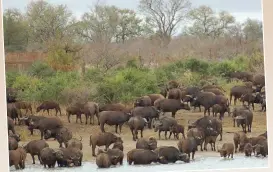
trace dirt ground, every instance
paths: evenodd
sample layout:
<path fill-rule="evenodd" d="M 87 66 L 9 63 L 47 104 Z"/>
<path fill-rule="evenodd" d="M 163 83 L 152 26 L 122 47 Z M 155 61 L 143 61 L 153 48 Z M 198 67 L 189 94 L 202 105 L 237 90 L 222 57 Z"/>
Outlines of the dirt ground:
<path fill-rule="evenodd" d="M 93 161 L 96 159 L 92 155 L 91 148 L 89 145 L 89 139 L 90 135 L 95 133 L 100 132 L 100 130 L 95 117 L 95 125 L 89 124 L 85 125 L 85 118 L 86 117 L 82 116 L 83 124 L 77 123 L 75 122 L 76 117 L 71 115 L 71 123 L 68 123 L 67 117 L 64 112 L 65 112 L 65 108 L 63 106 L 62 111 L 62 116 L 57 116 L 63 121 L 65 126 L 72 130 L 73 134 L 73 137 L 80 138 L 80 135 L 83 139 L 83 150 L 84 156 L 83 161 Z M 258 105 L 255 106 L 254 117 L 252 127 L 252 132 L 247 134 L 249 136 L 256 136 L 265 132 L 266 130 L 266 112 L 260 112 L 261 107 Z M 233 127 L 233 121 L 231 117 L 228 117 L 226 112 L 223 122 L 223 139 L 220 143 L 220 135 L 217 139 L 216 148 L 226 142 L 233 142 L 233 133 L 225 133 L 227 132 L 242 131 L 241 127 Z M 187 120 L 195 120 L 203 116 L 203 108 L 201 113 L 198 108 L 194 111 L 193 110 L 189 111 L 181 110 L 177 112 L 176 117 L 178 123 L 183 125 L 187 128 Z M 128 127 L 124 124 L 122 131 L 120 135 L 124 142 L 124 152 L 125 156 L 128 151 L 135 148 L 135 143 L 132 139 L 131 133 Z M 16 131 L 21 134 L 22 140 L 19 145 L 21 145 L 35 139 L 40 139 L 40 131 L 34 131 L 34 136 L 30 136 L 30 132 L 28 131 L 26 126 L 16 126 Z M 161 132 L 161 140 L 158 141 L 158 146 L 177 146 L 178 140 L 171 137 L 171 139 L 165 140 L 164 133 L 165 132 Z M 199 147 L 199 152 L 196 152 L 195 157 L 204 156 L 219 156 L 219 153 L 211 151 L 210 145 L 208 145 L 208 151 L 201 152 Z M 150 136 L 154 136 L 158 139 L 158 133 L 155 133 L 153 129 L 145 129 L 142 135 L 146 138 Z M 58 148 L 59 145 L 57 141 L 51 140 L 47 140 L 48 144 L 53 148 Z M 115 127 L 111 126 L 105 125 L 105 130 L 111 132 L 115 132 Z M 27 164 L 32 163 L 31 157 L 28 153 L 27 160 Z M 50 113 L 50 117 L 55 117 L 55 110 Z M 41 111 L 39 115 L 47 116 L 46 111 L 44 114 Z M 238 103 L 237 106 L 241 106 L 242 105 Z M 179 135 L 180 139 L 183 136 Z M 171 114 L 165 113 L 169 116 Z M 235 106 L 231 106 L 232 109 Z M 186 130 L 185 133 L 186 136 Z"/>

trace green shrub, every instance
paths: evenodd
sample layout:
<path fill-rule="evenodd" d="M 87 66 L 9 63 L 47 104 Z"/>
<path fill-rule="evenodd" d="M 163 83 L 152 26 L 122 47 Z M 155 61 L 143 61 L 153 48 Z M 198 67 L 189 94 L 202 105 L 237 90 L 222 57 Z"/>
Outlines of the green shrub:
<path fill-rule="evenodd" d="M 209 63 L 203 60 L 196 59 L 194 58 L 190 58 L 192 59 L 187 59 L 185 62 L 184 67 L 185 65 L 185 69 L 188 69 L 193 72 L 197 72 L 203 75 L 209 74 L 208 73 L 210 65 Z"/>
<path fill-rule="evenodd" d="M 14 83 L 15 82 L 17 77 L 20 76 L 20 73 L 15 71 L 9 71 L 11 72 L 6 72 L 6 86 L 8 87 L 12 87 Z"/>
<path fill-rule="evenodd" d="M 104 102 L 120 102 L 118 101 L 124 102 L 128 102 L 134 99 L 139 96 L 145 95 L 145 94 L 157 92 L 157 84 L 155 75 L 152 74 L 152 72 L 148 72 L 139 70 L 134 68 L 128 68 L 118 72 L 113 76 L 109 76 L 104 78 L 104 79 L 98 86 L 98 92 L 97 96 L 99 101 Z"/>
<path fill-rule="evenodd" d="M 28 70 L 28 74 L 31 76 L 34 76 L 41 77 L 41 78 L 53 76 L 55 73 L 55 71 L 46 63 L 41 61 L 37 61 L 35 62 L 34 62 Z"/>

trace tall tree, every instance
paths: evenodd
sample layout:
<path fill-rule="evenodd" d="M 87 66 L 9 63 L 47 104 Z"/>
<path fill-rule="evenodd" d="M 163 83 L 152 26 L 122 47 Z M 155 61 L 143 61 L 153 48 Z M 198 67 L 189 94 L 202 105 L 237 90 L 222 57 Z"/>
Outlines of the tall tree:
<path fill-rule="evenodd" d="M 61 42 L 71 37 L 70 33 L 71 31 L 71 27 L 74 22 L 73 18 L 72 13 L 65 5 L 53 5 L 41 0 L 37 1 L 32 1 L 28 4 L 27 9 L 27 13 L 26 13 L 28 20 L 28 21 L 30 28 L 31 39 L 32 43 L 36 44 L 39 48 L 43 49 L 43 47 L 47 48 L 49 42 L 53 42 L 57 40 Z"/>
<path fill-rule="evenodd" d="M 208 6 L 203 5 L 199 7 L 194 9 L 189 12 L 189 18 L 193 21 L 193 25 L 187 28 L 186 32 L 191 35 L 193 35 L 201 37 L 207 37 L 216 38 L 224 34 L 231 25 L 235 23 L 235 18 L 227 12 L 226 11 L 222 11 L 217 14 Z"/>
<path fill-rule="evenodd" d="M 147 23 L 149 23 L 152 28 L 156 28 L 156 31 L 158 35 L 161 40 L 163 46 L 164 46 L 168 45 L 170 41 L 172 36 L 175 32 L 175 30 L 180 23 L 186 19 L 187 15 L 188 12 L 191 6 L 191 4 L 189 0 L 140 0 L 140 2 L 139 7 L 141 11 L 147 18 Z"/>
<path fill-rule="evenodd" d="M 253 19 L 249 19 L 249 17 L 243 24 L 244 27 L 243 30 L 245 37 L 246 40 L 250 41 L 254 41 L 259 39 L 259 40 L 263 39 L 263 26 L 261 21 Z"/>
<path fill-rule="evenodd" d="M 118 18 L 119 22 L 118 23 L 116 37 L 117 41 L 121 40 L 124 44 L 125 40 L 138 36 L 140 36 L 143 30 L 141 23 L 143 21 L 137 17 L 135 12 L 131 10 L 125 9 L 120 9 L 116 12 L 118 12 Z"/>
<path fill-rule="evenodd" d="M 8 51 L 22 51 L 26 49 L 27 48 L 28 40 L 28 28 L 27 23 L 23 14 L 17 9 L 9 9 L 5 11 L 3 17 L 4 36 L 4 40 L 5 50 Z"/>

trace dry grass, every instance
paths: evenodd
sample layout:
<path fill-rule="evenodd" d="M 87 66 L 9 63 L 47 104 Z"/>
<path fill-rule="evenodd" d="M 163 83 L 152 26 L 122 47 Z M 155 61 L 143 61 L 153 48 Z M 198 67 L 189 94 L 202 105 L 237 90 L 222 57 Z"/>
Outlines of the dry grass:
<path fill-rule="evenodd" d="M 97 120 L 95 120 L 95 125 L 85 124 L 85 119 L 82 115 L 83 124 L 76 124 L 75 120 L 75 116 L 71 116 L 71 123 L 69 123 L 65 114 L 65 109 L 63 106 L 62 111 L 63 112 L 62 117 L 58 116 L 64 123 L 64 125 L 73 131 L 73 137 L 79 138 L 79 136 L 82 136 L 83 140 L 84 161 L 94 161 L 94 156 L 93 158 L 91 152 L 91 148 L 89 145 L 89 139 L 90 135 L 95 133 L 100 132 L 99 126 L 97 124 Z M 260 106 L 256 105 L 255 107 L 253 124 L 252 127 L 252 133 L 248 136 L 255 136 L 265 132 L 266 128 L 266 113 L 262 112 L 259 112 Z M 217 138 L 217 145 L 219 146 L 225 142 L 233 142 L 233 133 L 225 133 L 228 132 L 241 131 L 241 128 L 233 127 L 233 122 L 231 118 L 226 115 L 223 121 L 223 131 L 224 129 L 223 137 L 223 141 L 220 142 L 218 141 L 220 137 Z M 187 127 L 187 120 L 194 120 L 203 116 L 203 112 L 199 112 L 198 107 L 195 112 L 191 111 L 187 111 L 181 110 L 176 115 L 177 122 Z M 135 143 L 132 139 L 132 136 L 130 131 L 126 125 L 123 125 L 121 136 L 124 141 L 124 150 L 125 154 L 131 149 L 135 148 Z M 34 131 L 34 136 L 30 136 L 30 132 L 26 128 L 26 126 L 16 126 L 16 131 L 22 135 L 22 140 L 21 145 L 31 140 L 36 139 L 40 139 L 40 135 L 39 131 Z M 164 133 L 163 131 L 161 134 L 161 140 L 158 141 L 158 145 L 164 145 L 177 146 L 177 142 L 172 136 L 170 140 L 165 140 Z M 196 157 L 201 156 L 218 156 L 218 153 L 212 152 L 208 144 L 208 152 L 204 151 L 204 152 L 199 151 L 196 153 Z M 158 139 L 158 133 L 156 133 L 152 130 L 146 129 L 144 132 L 144 137 L 154 136 Z M 52 139 L 47 141 L 52 148 L 58 148 L 58 143 Z M 106 131 L 114 132 L 114 126 L 112 127 L 106 125 L 105 128 Z M 50 117 L 55 117 L 55 110 L 50 113 Z M 31 158 L 28 154 L 27 159 L 27 163 L 31 163 Z M 237 106 L 240 106 L 242 104 L 238 102 Z M 47 117 L 47 112 L 43 114 Z"/>

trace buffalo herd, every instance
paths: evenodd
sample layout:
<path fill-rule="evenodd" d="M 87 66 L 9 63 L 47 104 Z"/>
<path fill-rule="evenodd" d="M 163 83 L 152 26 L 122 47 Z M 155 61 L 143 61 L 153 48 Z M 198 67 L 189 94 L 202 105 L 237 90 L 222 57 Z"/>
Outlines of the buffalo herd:
<path fill-rule="evenodd" d="M 186 87 L 174 80 L 170 81 L 165 85 L 160 87 L 160 92 L 141 96 L 135 99 L 133 107 L 129 107 L 121 103 L 100 104 L 95 102 L 77 103 L 68 106 L 65 110 L 68 122 L 71 123 L 70 118 L 73 114 L 76 118 L 76 123 L 78 123 L 78 119 L 83 123 L 81 116 L 83 113 L 85 117 L 85 126 L 89 123 L 93 125 L 98 125 L 100 132 L 90 135 L 89 144 L 92 152 L 92 156 L 96 157 L 96 163 L 99 168 L 107 168 L 118 164 L 123 165 L 124 149 L 122 136 L 115 134 L 117 133 L 121 134 L 123 125 L 126 124 L 130 130 L 132 135 L 132 140 L 136 142 L 135 149 L 128 151 L 126 156 L 128 164 L 143 164 L 158 163 L 165 164 L 180 161 L 188 163 L 193 160 L 199 146 L 201 151 L 208 150 L 208 143 L 212 151 L 216 151 L 216 147 L 221 157 L 233 158 L 235 152 L 244 152 L 246 156 L 257 155 L 268 156 L 267 139 L 267 131 L 256 137 L 249 137 L 245 134 L 252 131 L 254 104 L 258 104 L 262 107 L 260 111 L 266 111 L 266 104 L 264 75 L 257 74 L 253 74 L 246 72 L 235 72 L 226 77 L 230 80 L 235 78 L 244 81 L 244 84 L 233 86 L 230 90 L 226 90 L 214 83 L 200 87 L 196 86 L 190 86 Z M 47 112 L 48 116 L 50 115 L 49 111 L 55 110 L 55 117 L 49 117 L 41 115 L 34 115 L 31 103 L 25 101 L 17 100 L 17 95 L 18 91 L 25 91 L 12 88 L 7 88 L 7 119 L 8 126 L 9 156 L 10 166 L 15 166 L 16 169 L 24 169 L 27 154 L 31 155 L 33 164 L 35 164 L 35 155 L 42 166 L 54 169 L 56 162 L 59 167 L 82 166 L 83 150 L 82 138 L 74 138 L 71 130 L 65 126 L 62 120 L 58 117 L 63 115 L 59 103 L 52 101 L 43 101 L 36 109 L 36 114 Z M 229 118 L 225 119 L 233 122 L 233 127 L 242 127 L 242 131 L 233 132 L 234 136 L 234 142 L 224 142 L 221 148 L 215 145 L 220 135 L 219 141 L 222 141 L 223 133 L 223 127 L 222 122 L 226 112 Z M 181 110 L 190 111 L 192 107 L 194 111 L 197 107 L 201 113 L 201 107 L 204 107 L 204 116 L 194 121 L 188 120 L 186 127 L 178 123 L 177 119 L 178 111 Z M 26 125 L 32 136 L 34 130 L 40 131 L 40 139 L 31 141 L 26 144 L 20 146 L 21 137 L 15 129 L 15 125 Z M 171 134 L 177 141 L 177 147 L 173 146 L 157 146 L 157 137 L 151 136 L 148 138 L 143 138 L 144 129 L 153 130 L 158 133 L 158 139 L 161 140 L 161 132 L 163 132 L 166 140 L 171 138 Z M 58 149 L 50 148 L 46 140 L 52 138 L 60 144 Z M 115 126 L 115 133 L 107 131 L 105 131 L 104 125 Z M 231 104 L 236 105 L 238 99 L 242 104 L 231 109 Z M 96 154 L 96 147 L 105 146 L 105 149 L 98 149 Z M 167 116 L 166 113 L 171 113 L 171 116 Z M 97 120 L 97 124 L 95 124 L 95 116 Z M 24 115 L 22 110 L 26 110 Z M 28 111 L 32 114 L 27 115 Z"/>

